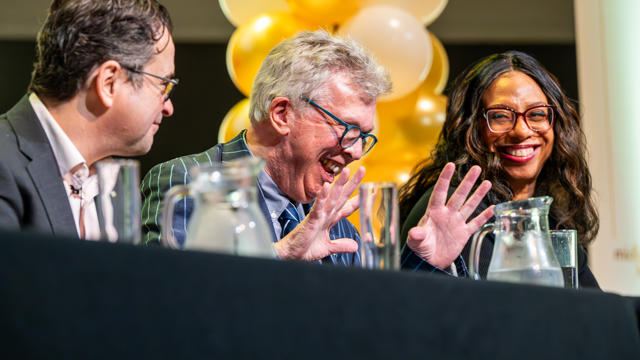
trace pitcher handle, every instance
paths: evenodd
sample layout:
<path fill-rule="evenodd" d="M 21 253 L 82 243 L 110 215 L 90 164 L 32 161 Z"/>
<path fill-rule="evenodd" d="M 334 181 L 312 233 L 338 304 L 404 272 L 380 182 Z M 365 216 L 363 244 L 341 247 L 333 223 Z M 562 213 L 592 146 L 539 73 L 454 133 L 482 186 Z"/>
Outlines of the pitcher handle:
<path fill-rule="evenodd" d="M 161 224 L 162 228 L 162 246 L 175 249 L 181 248 L 180 247 L 173 233 L 173 215 L 175 207 L 175 203 L 187 197 L 191 196 L 191 192 L 189 186 L 185 185 L 176 185 L 169 190 L 164 197 L 164 201 Z"/>
<path fill-rule="evenodd" d="M 494 230 L 494 226 L 493 222 L 488 224 L 485 224 L 482 228 L 474 233 L 470 250 L 470 262 L 469 273 L 471 277 L 475 280 L 480 280 L 479 267 L 479 262 L 481 249 L 481 245 L 486 235 Z"/>

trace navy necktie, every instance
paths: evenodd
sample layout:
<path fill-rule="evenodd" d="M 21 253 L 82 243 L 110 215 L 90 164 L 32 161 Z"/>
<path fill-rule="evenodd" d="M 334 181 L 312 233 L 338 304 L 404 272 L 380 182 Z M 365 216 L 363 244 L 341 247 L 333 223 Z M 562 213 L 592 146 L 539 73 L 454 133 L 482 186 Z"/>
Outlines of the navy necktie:
<path fill-rule="evenodd" d="M 300 219 L 297 211 L 295 206 L 290 202 L 278 219 L 281 226 L 281 234 L 280 238 L 283 238 L 290 232 L 300 223 Z"/>

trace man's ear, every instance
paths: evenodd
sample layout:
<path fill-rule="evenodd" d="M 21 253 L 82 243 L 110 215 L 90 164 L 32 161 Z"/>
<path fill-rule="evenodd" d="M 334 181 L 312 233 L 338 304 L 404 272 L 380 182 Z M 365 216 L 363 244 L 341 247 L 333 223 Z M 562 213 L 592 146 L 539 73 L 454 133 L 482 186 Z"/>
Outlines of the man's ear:
<path fill-rule="evenodd" d="M 294 115 L 290 99 L 286 97 L 278 97 L 271 101 L 269 112 L 269 120 L 271 125 L 275 131 L 282 135 L 287 135 L 291 130 L 292 120 Z"/>
<path fill-rule="evenodd" d="M 93 77 L 93 81 L 89 80 L 96 92 L 96 96 L 105 107 L 109 108 L 113 105 L 116 93 L 126 77 L 121 74 L 125 71 L 117 61 L 110 60 L 101 64 L 98 68 L 94 70 Z"/>

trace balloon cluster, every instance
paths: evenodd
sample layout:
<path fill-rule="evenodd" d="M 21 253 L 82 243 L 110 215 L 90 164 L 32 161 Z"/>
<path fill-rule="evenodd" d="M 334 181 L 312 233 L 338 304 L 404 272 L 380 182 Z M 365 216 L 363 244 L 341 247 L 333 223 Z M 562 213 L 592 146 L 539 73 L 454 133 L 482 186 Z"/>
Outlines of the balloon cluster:
<path fill-rule="evenodd" d="M 377 127 L 378 144 L 362 161 L 354 163 L 354 167 L 364 165 L 367 170 L 364 181 L 392 181 L 403 183 L 407 180 L 412 167 L 421 159 L 425 158 L 435 143 L 445 116 L 446 98 L 441 95 L 448 78 L 449 67 L 447 55 L 440 41 L 425 28 L 438 17 L 446 5 L 447 0 L 243 0 L 218 0 L 225 15 L 232 24 L 237 27 L 228 44 L 226 56 L 227 69 L 234 84 L 245 96 L 249 96 L 254 78 L 267 54 L 276 44 L 300 31 L 324 28 L 343 37 L 350 37 L 357 41 L 375 56 L 378 61 L 388 69 L 393 85 L 393 92 L 379 99 L 377 107 Z M 249 126 L 249 99 L 243 99 L 230 110 L 225 117 L 219 131 L 219 142 L 228 141 L 241 130 Z"/>

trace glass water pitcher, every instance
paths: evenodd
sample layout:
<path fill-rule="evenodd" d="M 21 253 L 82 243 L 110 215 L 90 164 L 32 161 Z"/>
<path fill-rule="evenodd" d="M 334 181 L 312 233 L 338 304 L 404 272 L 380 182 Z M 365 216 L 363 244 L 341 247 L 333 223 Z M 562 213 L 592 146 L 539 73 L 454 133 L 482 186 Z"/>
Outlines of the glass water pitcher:
<path fill-rule="evenodd" d="M 495 223 L 486 225 L 473 235 L 470 256 L 470 275 L 476 279 L 480 278 L 478 272 L 481 244 L 486 234 L 493 231 L 495 238 L 492 255 L 486 279 L 492 280 L 563 287 L 564 283 L 562 272 L 551 244 L 548 221 L 548 212 L 553 199 L 547 196 L 507 202 L 496 205 L 494 210 L 495 218 Z"/>
<path fill-rule="evenodd" d="M 236 255 L 275 258 L 276 254 L 272 239 L 272 230 L 257 202 L 257 175 L 264 165 L 264 160 L 252 157 L 247 157 L 237 160 L 190 168 L 191 182 L 187 185 L 180 185 L 172 187 L 165 197 L 162 224 L 162 242 L 165 247 L 184 249 L 202 250 Z M 194 209 L 187 227 L 187 234 L 184 243 L 179 243 L 173 235 L 173 216 L 176 202 L 186 197 L 194 198 Z"/>

